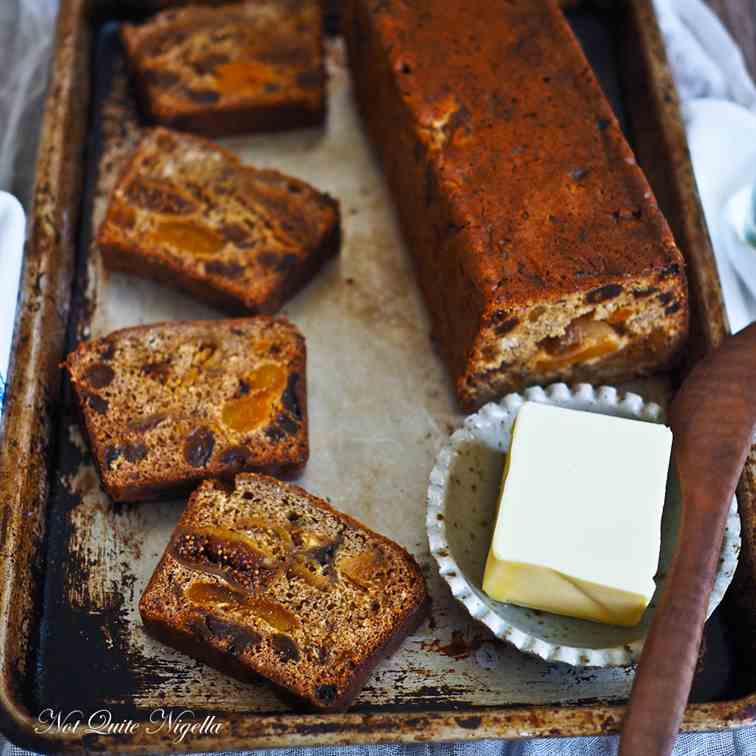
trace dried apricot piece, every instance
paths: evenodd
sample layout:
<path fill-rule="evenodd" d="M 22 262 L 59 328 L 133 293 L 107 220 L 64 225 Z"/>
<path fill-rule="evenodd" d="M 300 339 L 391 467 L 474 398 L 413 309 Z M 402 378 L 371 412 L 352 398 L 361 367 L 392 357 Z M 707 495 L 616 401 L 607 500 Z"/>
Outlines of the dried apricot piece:
<path fill-rule="evenodd" d="M 246 91 L 256 92 L 262 90 L 264 83 L 270 79 L 270 72 L 267 67 L 259 64 L 255 65 L 242 62 L 229 62 L 215 67 L 216 86 L 221 93 L 231 93 L 236 94 Z"/>
<path fill-rule="evenodd" d="M 538 360 L 536 367 L 540 369 L 552 370 L 566 367 L 592 359 L 605 356 L 619 350 L 621 344 L 618 334 L 607 322 L 594 320 L 590 314 L 572 321 L 562 336 L 549 337 L 538 343 L 545 356 Z"/>
<path fill-rule="evenodd" d="M 312 586 L 322 591 L 329 590 L 333 584 L 332 580 L 327 575 L 323 573 L 313 561 L 299 555 L 294 560 L 289 566 L 289 570 Z"/>
<path fill-rule="evenodd" d="M 253 395 L 229 401 L 224 406 L 222 412 L 222 420 L 224 424 L 233 430 L 242 433 L 254 430 L 264 422 L 271 411 L 272 401 L 268 394 Z"/>
<path fill-rule="evenodd" d="M 261 598 L 251 598 L 248 604 L 248 608 L 250 612 L 281 632 L 289 632 L 299 626 L 299 621 L 296 616 L 282 605 L 274 601 Z"/>
<path fill-rule="evenodd" d="M 613 326 L 621 325 L 624 324 L 633 313 L 632 308 L 620 308 L 610 314 L 607 318 L 607 322 Z"/>
<path fill-rule="evenodd" d="M 267 393 L 280 393 L 285 386 L 286 376 L 285 372 L 281 365 L 274 363 L 264 363 L 254 370 L 247 379 L 252 392 L 259 391 Z"/>
<path fill-rule="evenodd" d="M 233 430 L 242 433 L 252 431 L 264 423 L 272 413 L 275 400 L 282 392 L 286 384 L 286 373 L 282 366 L 275 363 L 265 363 L 254 370 L 250 375 L 245 378 L 245 386 L 246 392 L 242 397 L 228 401 L 224 406 L 222 412 L 222 420 L 224 424 Z"/>
<path fill-rule="evenodd" d="M 372 548 L 339 560 L 336 568 L 355 584 L 364 589 L 369 589 L 382 578 L 382 572 L 386 562 L 385 556 L 382 551 L 376 548 Z"/>
<path fill-rule="evenodd" d="M 191 602 L 203 607 L 221 611 L 225 614 L 252 616 L 261 619 L 275 629 L 281 632 L 289 632 L 299 626 L 299 621 L 295 615 L 284 606 L 275 601 L 250 595 L 240 590 L 215 583 L 203 582 L 196 582 L 191 585 L 184 594 Z"/>
<path fill-rule="evenodd" d="M 288 529 L 281 525 L 278 525 L 262 518 L 250 517 L 237 520 L 234 527 L 247 531 L 253 531 L 257 530 L 261 531 L 267 535 L 274 535 L 290 552 L 294 546 L 291 534 Z"/>
<path fill-rule="evenodd" d="M 186 597 L 192 602 L 202 606 L 206 606 L 211 605 L 223 608 L 237 608 L 245 604 L 247 600 L 246 594 L 239 590 L 226 586 L 215 583 L 203 582 L 195 582 L 189 587 L 185 593 Z"/>
<path fill-rule="evenodd" d="M 156 244 L 164 244 L 201 256 L 212 256 L 220 252 L 225 245 L 225 241 L 213 230 L 194 222 L 168 221 L 158 222 L 150 235 Z"/>

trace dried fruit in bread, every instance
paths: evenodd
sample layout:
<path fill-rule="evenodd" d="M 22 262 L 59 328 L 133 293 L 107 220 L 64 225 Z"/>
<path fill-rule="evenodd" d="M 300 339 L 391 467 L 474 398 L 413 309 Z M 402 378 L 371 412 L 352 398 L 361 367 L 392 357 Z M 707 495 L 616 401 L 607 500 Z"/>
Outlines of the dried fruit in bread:
<path fill-rule="evenodd" d="M 245 474 L 237 476 L 233 490 L 215 482 L 204 482 L 192 496 L 168 546 L 138 605 L 147 632 L 165 643 L 243 679 L 259 674 L 318 709 L 343 709 L 353 701 L 376 662 L 393 651 L 427 614 L 428 600 L 424 578 L 414 559 L 399 545 L 375 533 L 298 487 L 261 475 Z"/>
<path fill-rule="evenodd" d="M 180 321 L 123 329 L 103 338 L 81 343 L 66 361 L 92 451 L 104 487 L 115 501 L 135 501 L 160 497 L 191 489 L 199 481 L 210 477 L 231 478 L 240 470 L 258 470 L 289 475 L 303 469 L 309 454 L 306 398 L 305 341 L 295 327 L 283 318 L 260 317 L 245 319 L 210 321 Z"/>
<path fill-rule="evenodd" d="M 326 102 L 321 10 L 319 0 L 250 0 L 214 7 L 199 5 L 164 10 L 140 25 L 124 24 L 121 31 L 129 65 L 135 80 L 144 111 L 159 124 L 214 137 L 261 131 L 270 131 L 321 124 L 324 118 Z"/>
<path fill-rule="evenodd" d="M 684 262 L 666 222 L 575 37 L 555 3 L 526 0 L 453 2 L 422 0 L 416 2 L 349 0 L 344 26 L 356 96 L 392 188 L 440 349 L 448 364 L 461 403 L 469 409 L 523 386 L 560 380 L 614 382 L 667 367 L 676 359 L 688 332 L 688 299 Z"/>
<path fill-rule="evenodd" d="M 272 170 L 260 170 L 242 164 L 233 154 L 205 140 L 157 128 L 145 134 L 111 196 L 106 217 L 98 232 L 97 242 L 107 267 L 160 281 L 231 312 L 272 313 L 313 277 L 324 262 L 338 251 L 340 243 L 340 220 L 338 202 L 301 181 Z"/>

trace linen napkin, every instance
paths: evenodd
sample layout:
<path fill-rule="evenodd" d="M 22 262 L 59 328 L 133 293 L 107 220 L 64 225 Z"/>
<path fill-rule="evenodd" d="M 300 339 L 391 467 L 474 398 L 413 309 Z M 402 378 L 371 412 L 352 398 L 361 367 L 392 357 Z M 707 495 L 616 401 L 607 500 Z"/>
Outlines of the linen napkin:
<path fill-rule="evenodd" d="M 683 107 L 683 113 L 694 170 L 716 258 L 732 332 L 737 332 L 756 319 L 756 249 L 740 238 L 733 224 L 729 205 L 738 194 L 748 193 L 756 182 L 756 88 L 746 68 L 742 53 L 709 7 L 699 0 L 655 0 L 658 18 L 665 40 L 668 56 Z M 751 217 L 754 209 L 747 207 Z"/>

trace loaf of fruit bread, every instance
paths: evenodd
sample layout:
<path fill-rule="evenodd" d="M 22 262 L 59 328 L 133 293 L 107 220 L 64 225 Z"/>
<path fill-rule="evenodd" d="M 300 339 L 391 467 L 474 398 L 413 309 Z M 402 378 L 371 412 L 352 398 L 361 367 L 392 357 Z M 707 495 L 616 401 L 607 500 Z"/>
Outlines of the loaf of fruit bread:
<path fill-rule="evenodd" d="M 273 313 L 312 277 L 327 258 L 337 253 L 340 243 L 340 219 L 338 202 L 305 183 L 272 170 L 260 170 L 242 164 L 234 154 L 200 138 L 160 128 L 149 131 L 141 140 L 111 196 L 106 217 L 98 231 L 97 242 L 107 267 L 158 280 L 183 290 L 208 303 L 235 313 Z"/>
<path fill-rule="evenodd" d="M 462 3 L 443 0 L 347 0 L 344 28 L 357 100 L 393 192 L 404 232 L 415 257 L 418 279 L 430 311 L 435 338 L 448 364 L 461 405 L 470 409 L 522 386 L 558 380 L 612 382 L 664 368 L 674 361 L 687 335 L 688 303 L 684 263 L 667 224 L 578 43 L 557 5 L 549 0 L 470 0 Z"/>
<path fill-rule="evenodd" d="M 423 620 L 429 605 L 423 574 L 412 557 L 399 545 L 377 534 L 301 488 L 263 475 L 239 474 L 232 489 L 216 481 L 205 482 L 194 492 L 165 552 L 141 598 L 139 607 L 146 631 L 159 640 L 239 678 L 250 679 L 259 674 L 318 709 L 343 709 L 351 704 L 375 664 L 394 651 Z"/>
<path fill-rule="evenodd" d="M 319 0 L 249 0 L 213 7 L 198 4 L 159 12 L 141 25 L 123 24 L 121 35 L 143 110 L 159 124 L 216 137 L 235 134 L 286 129 L 321 124 L 325 114 L 325 81 L 321 10 Z"/>
<path fill-rule="evenodd" d="M 191 490 L 202 479 L 214 477 L 231 479 L 238 470 L 255 470 L 279 474 L 294 474 L 304 466 L 309 454 L 306 398 L 305 341 L 296 328 L 285 319 L 262 316 L 244 319 L 209 321 L 180 321 L 128 328 L 78 345 L 65 362 L 76 395 L 93 456 L 105 489 L 116 502 L 152 499 Z"/>

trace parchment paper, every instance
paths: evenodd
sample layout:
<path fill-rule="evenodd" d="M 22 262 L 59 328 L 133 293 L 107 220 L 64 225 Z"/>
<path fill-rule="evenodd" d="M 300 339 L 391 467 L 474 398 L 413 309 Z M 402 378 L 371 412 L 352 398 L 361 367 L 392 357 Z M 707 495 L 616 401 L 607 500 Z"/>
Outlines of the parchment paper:
<path fill-rule="evenodd" d="M 340 254 L 283 310 L 306 335 L 308 351 L 308 401 L 311 424 L 311 457 L 300 484 L 405 546 L 416 555 L 428 579 L 433 601 L 432 618 L 370 677 L 357 705 L 372 708 L 388 704 L 425 707 L 559 702 L 626 697 L 631 680 L 630 670 L 578 670 L 562 665 L 550 665 L 517 652 L 469 618 L 438 577 L 428 551 L 424 525 L 426 488 L 435 455 L 443 439 L 460 421 L 444 367 L 432 348 L 427 315 L 413 275 L 411 260 L 401 238 L 388 191 L 354 109 L 342 44 L 329 42 L 329 114 L 326 129 L 230 140 L 225 143 L 252 164 L 276 168 L 306 180 L 340 199 L 345 240 Z M 139 703 L 145 706 L 193 706 L 262 711 L 286 708 L 265 685 L 245 686 L 145 637 L 137 611 L 138 598 L 167 542 L 183 505 L 182 501 L 113 508 L 100 490 L 94 469 L 86 463 L 65 477 L 66 486 L 81 499 L 71 512 L 73 555 L 100 565 L 88 582 L 71 588 L 105 610 L 116 608 L 126 627 L 129 664 L 136 669 Z M 168 319 L 222 316 L 176 291 L 136 278 L 102 271 L 95 246 L 90 249 L 91 328 L 84 325 L 83 335 L 101 336 L 117 328 Z M 134 137 L 133 124 L 124 116 L 123 73 L 104 101 L 106 147 L 101 156 L 90 234 L 102 218 L 109 190 Z M 82 444 L 77 426 L 70 426 L 71 437 Z"/>

